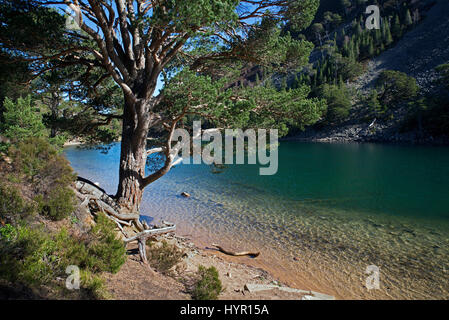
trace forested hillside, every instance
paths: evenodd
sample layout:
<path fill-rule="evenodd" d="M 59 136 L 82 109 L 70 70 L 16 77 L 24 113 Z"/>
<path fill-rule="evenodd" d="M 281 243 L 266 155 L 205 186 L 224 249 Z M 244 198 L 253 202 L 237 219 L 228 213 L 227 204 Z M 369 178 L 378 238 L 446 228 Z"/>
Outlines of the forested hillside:
<path fill-rule="evenodd" d="M 376 1 L 380 9 L 381 22 L 380 29 L 367 30 L 364 25 L 368 15 L 364 13 L 369 1 L 321 1 L 314 23 L 303 33 L 295 35 L 313 41 L 316 47 L 311 56 L 309 66 L 301 72 L 288 75 L 283 84 L 293 88 L 299 83 L 308 83 L 312 89 L 311 95 L 326 99 L 328 106 L 326 114 L 323 119 L 302 133 L 292 133 L 296 138 L 310 140 L 339 141 L 400 141 L 434 143 L 447 143 L 447 136 L 449 132 L 449 114 L 447 84 L 449 36 L 449 20 L 447 16 L 449 5 L 448 1 Z"/>

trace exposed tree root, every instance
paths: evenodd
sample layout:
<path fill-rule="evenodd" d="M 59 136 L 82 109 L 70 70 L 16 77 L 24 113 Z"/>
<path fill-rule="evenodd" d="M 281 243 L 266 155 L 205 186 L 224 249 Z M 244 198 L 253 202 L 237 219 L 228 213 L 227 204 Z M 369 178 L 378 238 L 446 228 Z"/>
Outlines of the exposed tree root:
<path fill-rule="evenodd" d="M 118 228 L 124 237 L 124 242 L 127 243 L 134 241 L 138 241 L 139 253 L 143 263 L 147 263 L 146 250 L 146 243 L 149 238 L 159 235 L 176 231 L 176 225 L 164 221 L 162 226 L 155 226 L 151 227 L 145 222 L 141 223 L 139 219 L 139 213 L 127 213 L 121 212 L 120 208 L 112 197 L 108 195 L 105 191 L 90 181 L 79 176 L 75 184 L 75 195 L 81 200 L 80 209 L 92 215 L 96 215 L 98 212 L 102 212 L 110 219 L 115 222 Z M 125 227 L 134 234 L 130 236 Z"/>

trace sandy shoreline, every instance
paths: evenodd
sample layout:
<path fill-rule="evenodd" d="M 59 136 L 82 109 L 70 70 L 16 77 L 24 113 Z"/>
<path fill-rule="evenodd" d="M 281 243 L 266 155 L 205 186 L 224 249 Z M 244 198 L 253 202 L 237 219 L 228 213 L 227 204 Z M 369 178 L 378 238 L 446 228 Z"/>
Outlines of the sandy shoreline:
<path fill-rule="evenodd" d="M 337 299 L 353 299 L 357 297 L 353 296 L 342 296 L 330 286 L 320 285 L 311 279 L 316 278 L 316 274 L 312 277 L 308 275 L 299 278 L 297 273 L 292 273 L 291 268 L 279 265 L 278 260 L 273 260 L 273 252 L 269 251 L 255 243 L 248 243 L 245 247 L 224 241 L 218 244 L 236 251 L 252 250 L 250 251 L 261 251 L 260 256 L 253 258 L 247 256 L 239 257 L 229 256 L 217 251 L 212 245 L 212 242 L 207 235 L 193 234 L 182 227 L 184 226 L 178 224 L 178 230 L 176 234 L 186 238 L 195 245 L 196 248 L 203 254 L 209 256 L 218 256 L 223 260 L 229 263 L 236 264 L 246 267 L 254 268 L 262 270 L 269 275 L 272 279 L 286 286 L 297 289 L 302 290 L 319 292 L 334 296 Z M 294 265 L 304 263 L 304 258 L 299 255 L 297 257 L 285 258 L 285 260 L 291 260 L 290 263 Z"/>
<path fill-rule="evenodd" d="M 166 235 L 159 238 L 177 246 L 186 252 L 182 262 L 175 266 L 171 275 L 164 275 L 154 270 L 151 266 L 141 263 L 138 253 L 130 254 L 127 260 L 118 273 L 114 274 L 106 273 L 105 276 L 107 289 L 112 293 L 114 299 L 126 300 L 130 299 L 145 300 L 164 300 L 168 299 L 183 300 L 190 300 L 191 298 L 186 289 L 191 278 L 195 273 L 200 265 L 207 267 L 214 266 L 217 270 L 224 289 L 218 299 L 223 300 L 334 300 L 335 297 L 319 292 L 307 290 L 300 290 L 288 286 L 263 269 L 249 265 L 215 250 L 201 249 L 188 239 L 174 235 Z M 136 251 L 136 245 L 130 244 L 127 248 L 129 252 Z"/>

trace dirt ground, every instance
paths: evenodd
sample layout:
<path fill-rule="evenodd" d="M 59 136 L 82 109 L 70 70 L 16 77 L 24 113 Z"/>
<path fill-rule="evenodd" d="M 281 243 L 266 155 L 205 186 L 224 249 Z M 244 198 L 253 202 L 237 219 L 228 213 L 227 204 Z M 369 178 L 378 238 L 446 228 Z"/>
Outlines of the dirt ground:
<path fill-rule="evenodd" d="M 294 289 L 290 289 L 279 282 L 264 270 L 243 264 L 230 261 L 225 254 L 217 251 L 200 249 L 186 240 L 171 236 L 164 237 L 167 242 L 175 244 L 186 253 L 181 263 L 175 266 L 172 275 L 168 276 L 156 271 L 149 265 L 142 264 L 135 243 L 128 246 L 129 257 L 118 273 L 105 275 L 106 285 L 112 294 L 114 299 L 125 300 L 129 299 L 140 300 L 165 300 L 169 299 L 180 300 L 186 300 L 191 299 L 185 284 L 198 269 L 199 264 L 207 267 L 214 266 L 218 271 L 224 289 L 218 298 L 224 300 L 242 299 L 247 300 L 273 300 L 277 299 L 290 300 L 301 300 L 307 293 Z"/>

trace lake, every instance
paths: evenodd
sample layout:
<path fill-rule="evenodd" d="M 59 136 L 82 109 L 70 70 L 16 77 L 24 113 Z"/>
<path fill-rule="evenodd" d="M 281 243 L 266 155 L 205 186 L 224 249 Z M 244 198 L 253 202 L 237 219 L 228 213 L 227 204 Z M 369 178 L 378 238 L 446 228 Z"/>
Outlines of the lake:
<path fill-rule="evenodd" d="M 279 149 L 279 170 L 274 176 L 259 176 L 259 165 L 229 165 L 219 170 L 206 165 L 178 165 L 162 178 L 146 188 L 140 214 L 176 222 L 179 234 L 190 237 L 199 247 L 207 247 L 214 243 L 239 250 L 255 249 L 262 252 L 258 258 L 230 258 L 231 261 L 242 262 L 268 270 L 282 281 L 297 288 L 314 290 L 335 295 L 339 298 L 388 299 L 410 299 L 449 298 L 449 176 L 449 147 L 440 147 L 364 144 L 336 144 L 290 142 L 281 142 Z M 106 155 L 97 149 L 65 148 L 65 154 L 78 174 L 100 184 L 108 193 L 115 193 L 117 185 L 120 144 L 113 144 Z M 368 290 L 365 285 L 368 275 L 366 268 L 373 265 L 380 270 L 379 289 Z M 190 198 L 181 197 L 180 192 L 189 192 Z"/>

